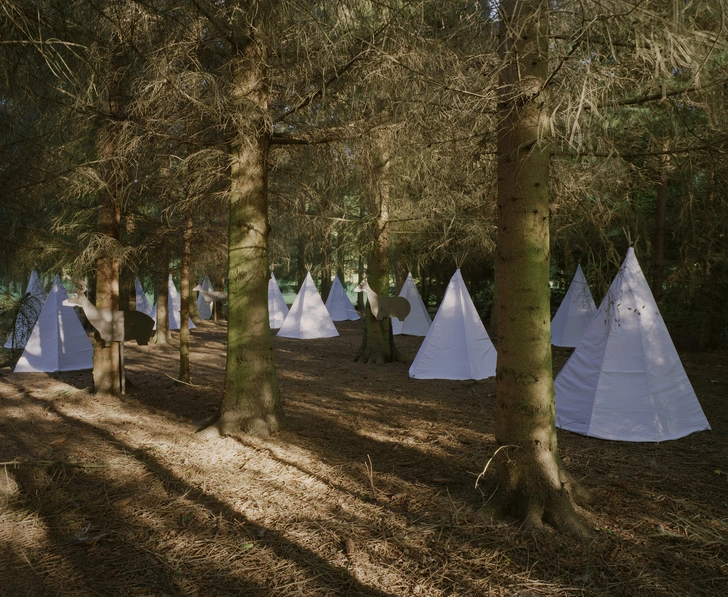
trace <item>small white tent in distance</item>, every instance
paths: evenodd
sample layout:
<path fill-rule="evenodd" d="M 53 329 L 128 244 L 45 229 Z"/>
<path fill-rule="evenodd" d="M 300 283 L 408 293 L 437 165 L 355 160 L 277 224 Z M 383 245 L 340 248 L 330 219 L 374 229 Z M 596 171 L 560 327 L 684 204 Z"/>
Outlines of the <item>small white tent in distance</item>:
<path fill-rule="evenodd" d="M 586 279 L 580 265 L 577 265 L 577 269 L 567 292 L 551 322 L 551 344 L 562 347 L 576 347 L 596 311 L 596 307 Z"/>
<path fill-rule="evenodd" d="M 63 306 L 63 301 L 67 299 L 67 294 L 61 283 L 60 277 L 56 276 L 54 283 L 31 333 L 24 350 L 14 369 L 15 372 L 48 372 L 81 370 L 93 368 L 93 347 L 73 307 Z"/>
<path fill-rule="evenodd" d="M 487 333 L 468 292 L 459 269 L 457 269 L 450 281 L 439 309 L 431 326 L 409 370 L 410 377 L 421 379 L 481 380 L 495 375 L 497 352 Z"/>
<path fill-rule="evenodd" d="M 212 318 L 212 311 L 213 303 L 206 301 L 202 294 L 198 292 L 197 306 L 199 317 L 204 320 L 208 320 Z M 205 276 L 201 286 L 204 291 L 212 291 L 213 289 L 208 276 Z"/>
<path fill-rule="evenodd" d="M 271 272 L 271 276 L 269 280 L 268 287 L 269 324 L 271 329 L 276 329 L 281 328 L 285 319 L 289 312 L 289 310 L 273 272 Z"/>
<path fill-rule="evenodd" d="M 410 311 L 404 321 L 394 318 L 391 321 L 393 334 L 397 335 L 402 334 L 416 336 L 426 336 L 432 322 L 432 320 L 417 288 L 411 273 L 409 273 L 399 294 L 398 295 L 407 299 L 411 307 Z"/>
<path fill-rule="evenodd" d="M 355 309 L 348 297 L 345 289 L 337 275 L 335 275 L 326 301 L 325 305 L 333 321 L 359 320 L 360 316 Z"/>
<path fill-rule="evenodd" d="M 283 337 L 305 339 L 325 338 L 340 336 L 328 312 L 309 272 L 296 298 L 277 335 Z"/>
<path fill-rule="evenodd" d="M 45 290 L 38 274 L 36 270 L 32 270 L 22 305 L 16 317 L 13 330 L 9 335 L 3 348 L 12 349 L 24 348 L 29 337 L 38 318 L 47 297 Z"/>
<path fill-rule="evenodd" d="M 135 279 L 135 305 L 136 311 L 141 312 L 154 318 L 152 305 L 150 305 L 141 283 L 137 276 Z"/>
<path fill-rule="evenodd" d="M 676 439 L 697 431 L 711 429 L 687 376 L 632 248 L 630 248 L 624 262 L 576 349 L 554 381 L 556 401 L 556 425 L 562 429 L 603 439 L 636 442 L 655 442 Z"/>
<path fill-rule="evenodd" d="M 173 281 L 172 275 L 170 273 L 168 280 L 168 312 L 169 330 L 180 330 L 180 319 L 181 299 L 179 293 L 176 288 Z M 156 319 L 157 305 L 155 304 L 150 315 L 155 321 L 154 329 L 156 329 Z M 188 325 L 189 329 L 193 329 L 196 327 L 190 318 L 188 318 Z"/>

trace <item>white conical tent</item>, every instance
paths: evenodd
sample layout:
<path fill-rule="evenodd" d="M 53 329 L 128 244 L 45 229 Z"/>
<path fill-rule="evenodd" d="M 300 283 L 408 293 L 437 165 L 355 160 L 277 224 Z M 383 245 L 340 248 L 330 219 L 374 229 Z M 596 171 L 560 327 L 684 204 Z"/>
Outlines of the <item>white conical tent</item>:
<path fill-rule="evenodd" d="M 209 320 L 212 316 L 212 311 L 213 303 L 205 301 L 202 293 L 198 293 L 197 306 L 199 317 L 204 320 Z M 206 275 L 200 287 L 205 291 L 212 291 L 213 288 L 209 279 Z"/>
<path fill-rule="evenodd" d="M 3 347 L 10 349 L 15 348 L 19 349 L 24 347 L 38 318 L 47 297 L 45 290 L 38 274 L 36 270 L 32 270 L 22 306 L 17 315 L 14 326 L 14 330 L 9 335 Z"/>
<path fill-rule="evenodd" d="M 308 339 L 334 337 L 339 335 L 309 272 L 296 298 L 277 335 L 284 337 L 304 339 Z"/>
<path fill-rule="evenodd" d="M 54 283 L 31 333 L 24 350 L 14 369 L 15 372 L 50 372 L 89 369 L 93 368 L 93 347 L 73 307 L 63 306 L 63 301 L 68 297 L 61 283 L 60 276 L 56 276 Z"/>
<path fill-rule="evenodd" d="M 289 312 L 289 310 L 273 272 L 271 274 L 268 285 L 268 297 L 269 319 L 269 324 L 271 329 L 276 329 L 281 328 L 285 319 Z"/>
<path fill-rule="evenodd" d="M 433 322 L 409 370 L 410 377 L 421 379 L 451 379 L 455 380 L 482 379 L 495 375 L 497 352 L 485 329 L 464 283 L 459 268 L 451 279 L 442 302 Z"/>
<path fill-rule="evenodd" d="M 556 423 L 559 428 L 604 439 L 640 442 L 670 440 L 710 428 L 673 344 L 632 248 L 630 248 L 620 270 L 576 349 L 555 380 L 556 406 Z"/>
<path fill-rule="evenodd" d="M 596 311 L 596 307 L 587 282 L 579 264 L 569 288 L 551 323 L 551 343 L 556 346 L 565 347 L 576 347 Z"/>
<path fill-rule="evenodd" d="M 356 311 L 346 293 L 344 287 L 337 276 L 335 274 L 329 294 L 326 301 L 325 305 L 333 321 L 341 321 L 350 320 L 354 321 L 360 319 L 360 315 Z"/>
<path fill-rule="evenodd" d="M 152 315 L 153 309 L 150 305 L 141 283 L 137 276 L 135 279 L 135 295 L 136 293 L 135 306 L 136 310 L 150 316 L 154 319 L 154 315 Z"/>
<path fill-rule="evenodd" d="M 169 330 L 180 330 L 180 319 L 181 299 L 179 293 L 176 288 L 173 281 L 172 275 L 170 273 L 168 280 L 168 312 Z M 156 330 L 156 321 L 157 305 L 155 304 L 150 315 L 155 321 L 154 329 Z M 188 325 L 189 329 L 193 329 L 196 327 L 190 318 L 188 318 Z"/>
<path fill-rule="evenodd" d="M 426 336 L 432 322 L 431 318 L 413 280 L 411 273 L 409 273 L 401 290 L 399 296 L 407 299 L 411 308 L 410 312 L 403 322 L 396 318 L 391 319 L 393 334 L 397 335 L 401 334 L 417 336 Z"/>

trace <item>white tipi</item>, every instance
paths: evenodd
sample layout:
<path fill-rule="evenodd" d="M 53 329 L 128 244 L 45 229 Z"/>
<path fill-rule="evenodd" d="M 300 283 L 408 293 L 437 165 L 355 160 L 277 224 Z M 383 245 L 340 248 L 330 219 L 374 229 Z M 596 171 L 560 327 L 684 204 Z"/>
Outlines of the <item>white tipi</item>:
<path fill-rule="evenodd" d="M 152 315 L 153 309 L 150 305 L 142 285 L 138 277 L 135 277 L 135 292 L 136 296 L 135 301 L 135 306 L 136 310 L 150 316 L 154 319 L 154 315 Z"/>
<path fill-rule="evenodd" d="M 24 347 L 39 316 L 47 296 L 39 276 L 36 270 L 32 270 L 26 292 L 23 304 L 17 315 L 14 326 L 14 330 L 10 333 L 3 348 L 11 349 L 15 348 L 19 349 Z"/>
<path fill-rule="evenodd" d="M 464 283 L 460 270 L 458 268 L 450 281 L 441 305 L 409 370 L 410 377 L 421 379 L 451 379 L 455 380 L 482 379 L 495 375 L 497 352 L 485 329 Z"/>
<path fill-rule="evenodd" d="M 283 337 L 307 339 L 334 337 L 339 335 L 309 272 L 296 298 L 277 335 Z"/>
<path fill-rule="evenodd" d="M 551 323 L 551 344 L 562 347 L 576 347 L 593 316 L 596 312 L 596 307 L 586 279 L 580 266 L 577 264 L 577 269 L 569 288 Z"/>
<path fill-rule="evenodd" d="M 432 322 L 431 318 L 413 280 L 411 273 L 408 274 L 399 296 L 407 299 L 411 307 L 410 312 L 403 322 L 396 318 L 391 319 L 393 334 L 397 335 L 401 334 L 417 336 L 426 336 Z"/>
<path fill-rule="evenodd" d="M 555 380 L 557 426 L 580 434 L 604 439 L 639 442 L 675 440 L 693 432 L 710 428 L 673 344 L 636 257 L 631 247 L 620 270 L 576 349 Z"/>
<path fill-rule="evenodd" d="M 168 312 L 169 330 L 180 330 L 180 319 L 181 299 L 179 293 L 176 288 L 173 281 L 172 275 L 170 273 L 168 280 Z M 150 315 L 155 321 L 154 329 L 156 330 L 156 321 L 157 305 L 155 304 Z M 189 329 L 193 329 L 196 327 L 190 318 L 188 318 L 188 325 Z"/>
<path fill-rule="evenodd" d="M 325 305 L 333 321 L 342 321 L 349 320 L 354 321 L 360 319 L 360 315 L 356 311 L 347 295 L 343 285 L 340 281 L 338 276 L 335 275 L 329 294 L 326 301 Z"/>
<path fill-rule="evenodd" d="M 31 333 L 24 350 L 14 369 L 15 372 L 50 372 L 89 369 L 93 367 L 93 347 L 73 307 L 63 306 L 63 301 L 67 298 L 67 294 L 61 283 L 60 277 L 56 276 L 54 283 Z"/>
<path fill-rule="evenodd" d="M 197 306 L 199 317 L 204 320 L 209 320 L 212 316 L 212 312 L 213 302 L 206 302 L 202 294 L 198 292 Z M 213 289 L 208 276 L 205 276 L 201 286 L 204 291 L 212 291 Z"/>
<path fill-rule="evenodd" d="M 271 276 L 269 280 L 268 287 L 269 324 L 271 329 L 276 329 L 281 328 L 285 319 L 289 312 L 289 310 L 286 304 L 273 272 L 271 272 Z"/>

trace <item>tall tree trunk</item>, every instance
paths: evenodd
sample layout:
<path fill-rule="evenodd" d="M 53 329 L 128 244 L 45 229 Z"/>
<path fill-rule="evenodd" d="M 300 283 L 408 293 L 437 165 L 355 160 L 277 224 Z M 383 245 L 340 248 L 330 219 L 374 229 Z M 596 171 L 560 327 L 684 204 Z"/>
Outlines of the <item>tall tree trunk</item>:
<path fill-rule="evenodd" d="M 107 102 L 104 111 L 111 116 L 102 125 L 100 144 L 100 154 L 102 161 L 102 175 L 104 186 L 99 195 L 99 207 L 98 226 L 99 232 L 113 240 L 112 244 L 117 245 L 120 237 L 120 201 L 122 170 L 120 162 L 120 137 L 125 108 L 124 89 L 121 80 L 123 73 L 123 50 L 122 41 L 115 34 L 110 42 L 114 46 L 109 67 L 111 71 Z M 122 390 L 120 356 L 120 342 L 112 342 L 107 347 L 95 333 L 93 364 L 93 378 L 95 393 L 119 394 Z M 119 257 L 106 249 L 96 260 L 96 282 L 95 303 L 97 308 L 102 309 L 119 310 Z"/>
<path fill-rule="evenodd" d="M 507 65 L 502 75 L 498 137 L 498 221 L 496 282 L 498 294 L 498 347 L 495 435 L 497 446 L 498 503 L 529 526 L 539 526 L 544 522 L 579 535 L 587 535 L 587 529 L 574 510 L 575 487 L 562 465 L 557 445 L 550 337 L 549 282 L 549 171 L 550 157 L 548 112 L 542 87 L 548 75 L 548 5 L 545 0 L 504 0 L 501 4 L 502 47 Z"/>
<path fill-rule="evenodd" d="M 372 248 L 368 258 L 367 279 L 370 286 L 378 295 L 389 296 L 389 210 L 390 182 L 389 178 L 390 162 L 391 132 L 385 131 L 377 136 L 374 143 L 375 159 L 372 169 L 372 194 L 371 211 L 376 215 L 372 233 Z M 395 347 L 390 317 L 378 321 L 373 315 L 367 302 L 363 339 L 355 361 L 377 363 L 394 362 L 399 356 Z"/>
<path fill-rule="evenodd" d="M 106 347 L 103 342 L 95 333 L 94 342 L 93 371 L 94 389 L 96 393 L 115 394 L 121 393 L 120 349 L 120 342 L 112 342 Z M 96 260 L 96 307 L 100 309 L 108 309 L 115 311 L 119 309 L 119 261 L 112 255 L 105 255 Z M 101 201 L 99 215 L 99 232 L 119 241 L 119 214 L 118 205 L 111 191 L 104 191 L 101 195 Z M 108 159 L 113 160 L 113 144 L 108 138 L 105 153 Z"/>
<path fill-rule="evenodd" d="M 219 433 L 226 435 L 254 434 L 264 436 L 279 430 L 286 421 L 281 405 L 273 355 L 268 312 L 268 248 L 267 159 L 270 139 L 265 117 L 268 99 L 267 52 L 260 39 L 253 38 L 238 52 L 233 94 L 237 114 L 244 119 L 231 150 L 232 157 L 229 208 L 228 339 L 225 386 L 219 417 L 213 426 Z"/>
<path fill-rule="evenodd" d="M 660 173 L 660 183 L 657 189 L 656 198 L 655 228 L 653 242 L 653 268 L 651 284 L 651 289 L 656 302 L 660 306 L 662 302 L 665 262 L 665 247 L 668 193 L 669 193 L 669 176 L 670 156 L 667 154 L 662 157 Z M 670 145 L 669 139 L 663 143 L 663 150 L 668 150 Z"/>
<path fill-rule="evenodd" d="M 185 210 L 185 228 L 183 234 L 183 240 L 181 266 L 180 297 L 180 342 L 179 346 L 180 354 L 179 381 L 190 383 L 190 332 L 189 328 L 190 302 L 190 278 L 191 244 L 193 229 L 192 207 L 188 205 Z"/>

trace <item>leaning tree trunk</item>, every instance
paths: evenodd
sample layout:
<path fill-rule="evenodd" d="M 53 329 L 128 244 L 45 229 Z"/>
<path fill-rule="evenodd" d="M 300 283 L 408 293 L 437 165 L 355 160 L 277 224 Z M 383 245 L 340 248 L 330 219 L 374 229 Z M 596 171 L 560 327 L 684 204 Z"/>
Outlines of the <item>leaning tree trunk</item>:
<path fill-rule="evenodd" d="M 504 57 L 508 62 L 502 76 L 498 138 L 498 222 L 496 282 L 498 294 L 498 356 L 496 376 L 496 442 L 499 448 L 495 459 L 498 478 L 497 503 L 529 526 L 539 526 L 544 522 L 582 536 L 588 531 L 574 510 L 575 487 L 561 464 L 557 445 L 550 337 L 549 281 L 549 181 L 550 147 L 547 137 L 549 128 L 543 85 L 548 75 L 548 4 L 543 0 L 504 0 L 501 4 Z"/>
<path fill-rule="evenodd" d="M 179 347 L 180 353 L 179 380 L 186 383 L 190 383 L 190 332 L 189 328 L 190 308 L 190 278 L 191 242 L 193 229 L 192 208 L 189 204 L 185 210 L 185 228 L 183 234 L 183 241 L 181 265 L 180 298 L 180 343 Z"/>
<path fill-rule="evenodd" d="M 267 164 L 269 137 L 265 119 L 268 91 L 266 50 L 259 40 L 253 38 L 238 54 L 234 96 L 237 114 L 244 119 L 232 148 L 231 185 L 229 203 L 228 340 L 224 395 L 218 420 L 211 426 L 223 435 L 251 434 L 265 436 L 277 431 L 285 424 L 285 417 L 281 405 L 273 355 L 268 312 L 268 239 Z"/>
<path fill-rule="evenodd" d="M 370 239 L 372 247 L 369 256 L 367 270 L 367 283 L 378 295 L 389 296 L 389 206 L 390 184 L 389 178 L 390 160 L 390 135 L 385 131 L 377 136 L 374 143 L 375 161 L 372 168 L 372 198 L 370 209 L 375 216 Z M 390 317 L 376 320 L 367 302 L 365 313 L 365 324 L 362 342 L 355 360 L 359 362 L 374 363 L 395 362 L 400 356 L 395 348 Z"/>

